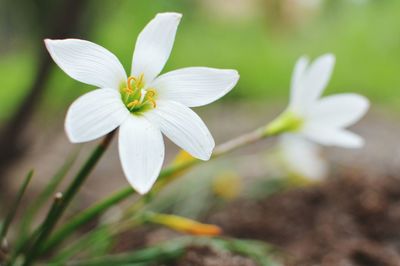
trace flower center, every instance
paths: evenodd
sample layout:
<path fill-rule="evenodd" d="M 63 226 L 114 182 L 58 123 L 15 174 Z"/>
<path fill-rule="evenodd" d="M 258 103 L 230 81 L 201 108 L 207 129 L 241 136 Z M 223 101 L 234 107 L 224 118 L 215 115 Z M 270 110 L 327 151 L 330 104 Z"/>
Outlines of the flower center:
<path fill-rule="evenodd" d="M 156 107 L 156 100 L 155 102 L 156 90 L 153 88 L 145 88 L 144 77 L 142 73 L 139 77 L 130 76 L 127 80 L 126 84 L 122 85 L 120 91 L 122 100 L 127 108 L 131 113 L 135 113 L 137 114 Z"/>

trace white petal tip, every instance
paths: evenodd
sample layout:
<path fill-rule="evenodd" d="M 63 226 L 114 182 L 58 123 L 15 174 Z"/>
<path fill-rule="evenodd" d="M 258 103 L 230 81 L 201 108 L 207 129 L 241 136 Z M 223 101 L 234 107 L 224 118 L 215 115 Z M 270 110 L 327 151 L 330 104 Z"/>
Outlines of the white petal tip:
<path fill-rule="evenodd" d="M 51 46 L 54 41 L 55 40 L 50 39 L 46 39 L 48 38 L 44 39 L 44 43 L 46 47 L 49 52 L 51 51 Z"/>
<path fill-rule="evenodd" d="M 323 55 L 319 58 L 322 59 L 324 59 L 331 62 L 331 63 L 335 63 L 336 59 L 335 55 L 332 53 L 327 53 Z"/>
<path fill-rule="evenodd" d="M 352 97 L 353 102 L 353 106 L 357 106 L 357 108 L 360 113 L 360 118 L 365 115 L 365 114 L 368 110 L 370 107 L 370 102 L 368 98 L 362 95 L 354 93 L 348 93 L 349 96 Z"/>
<path fill-rule="evenodd" d="M 310 59 L 308 55 L 303 55 L 297 60 L 300 61 L 304 61 L 308 62 Z"/>
<path fill-rule="evenodd" d="M 68 139 L 71 143 L 75 144 L 79 143 L 79 141 L 73 137 L 67 132 L 66 133 Z"/>
<path fill-rule="evenodd" d="M 360 149 L 364 147 L 365 145 L 365 140 L 359 136 L 358 135 L 354 135 L 357 137 L 352 140 L 353 141 L 348 141 L 345 143 L 337 143 L 325 144 L 326 146 L 337 147 L 348 149 Z"/>
<path fill-rule="evenodd" d="M 141 195 L 147 194 L 151 189 L 152 188 L 155 181 L 153 182 L 143 182 L 143 180 L 137 176 L 128 177 L 128 173 L 123 166 L 124 173 L 127 178 L 126 178 L 129 183 L 134 190 Z M 156 178 L 152 178 L 150 179 L 145 179 L 148 180 L 156 180 Z"/>
<path fill-rule="evenodd" d="M 240 74 L 235 70 L 234 71 L 234 80 L 233 81 L 234 85 L 236 85 L 240 78 Z"/>
<path fill-rule="evenodd" d="M 67 126 L 65 126 L 65 130 L 66 134 L 67 137 L 70 142 L 70 143 L 75 144 L 84 143 L 89 141 L 87 140 L 83 140 L 78 138 L 71 133 L 72 129 L 71 131 Z"/>
<path fill-rule="evenodd" d="M 47 38 L 45 39 L 44 40 L 45 46 L 49 49 L 51 46 L 58 42 L 62 41 L 63 40 L 51 39 Z"/>
<path fill-rule="evenodd" d="M 211 153 L 202 155 L 200 156 L 196 156 L 199 160 L 206 161 L 210 160 L 212 153 L 211 151 Z"/>
<path fill-rule="evenodd" d="M 359 137 L 353 141 L 354 142 L 350 144 L 346 147 L 344 148 L 355 149 L 360 149 L 364 147 L 365 145 L 365 140 L 361 137 L 357 135 L 355 136 Z"/>
<path fill-rule="evenodd" d="M 363 103 L 365 109 L 369 109 L 370 105 L 370 102 L 368 98 L 362 95 L 359 95 L 360 98 Z"/>
<path fill-rule="evenodd" d="M 230 83 L 228 87 L 227 85 L 228 90 L 226 91 L 228 92 L 234 88 L 232 87 L 235 87 L 239 80 L 240 79 L 240 75 L 238 71 L 236 71 L 238 70 L 228 69 L 223 71 L 229 76 Z"/>
<path fill-rule="evenodd" d="M 171 12 L 166 12 L 164 13 L 159 13 L 158 12 L 157 17 L 162 16 L 174 17 L 175 18 L 178 20 L 180 20 L 182 18 L 182 14 L 181 13 Z"/>
<path fill-rule="evenodd" d="M 147 194 L 151 189 L 151 187 L 143 187 L 133 186 L 131 183 L 131 185 L 138 194 L 143 195 Z"/>
<path fill-rule="evenodd" d="M 138 194 L 143 195 L 147 194 L 150 191 L 154 184 L 156 180 L 156 178 L 146 179 L 147 180 L 154 180 L 154 182 L 145 182 L 136 176 L 134 177 L 130 177 L 127 175 L 127 171 L 124 170 L 124 172 L 127 178 L 126 177 L 127 180 L 131 186 Z M 158 173 L 157 176 L 158 178 Z"/>
<path fill-rule="evenodd" d="M 210 160 L 211 157 L 215 146 L 215 144 L 212 138 L 212 144 L 210 144 L 209 148 L 208 146 L 209 150 L 208 150 L 202 154 L 198 154 L 195 156 L 193 156 L 203 161 L 207 161 Z"/>
<path fill-rule="evenodd" d="M 360 101 L 361 117 L 359 118 L 362 118 L 368 111 L 370 107 L 370 103 L 369 99 L 364 96 L 360 95 L 359 96 Z"/>
<path fill-rule="evenodd" d="M 239 72 L 236 70 L 231 69 L 226 71 L 229 73 L 230 73 L 231 76 L 232 74 L 232 78 L 237 82 L 239 80 L 240 76 Z"/>

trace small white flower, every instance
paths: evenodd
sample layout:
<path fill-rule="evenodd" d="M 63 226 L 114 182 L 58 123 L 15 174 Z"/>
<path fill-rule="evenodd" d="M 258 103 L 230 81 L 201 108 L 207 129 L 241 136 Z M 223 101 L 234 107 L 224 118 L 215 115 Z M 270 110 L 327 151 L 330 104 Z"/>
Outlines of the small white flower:
<path fill-rule="evenodd" d="M 208 160 L 215 145 L 213 138 L 200 117 L 189 108 L 208 104 L 222 97 L 234 87 L 239 77 L 237 71 L 200 67 L 192 67 L 175 70 L 159 76 L 171 52 L 177 28 L 182 14 L 172 13 L 163 13 L 157 15 L 144 29 L 138 37 L 134 51 L 131 74 L 128 78 L 123 67 L 115 55 L 104 48 L 91 42 L 76 39 L 54 40 L 45 40 L 48 51 L 58 66 L 72 78 L 99 88 L 80 97 L 70 107 L 66 117 L 65 128 L 70 141 L 75 143 L 91 141 L 105 135 L 119 127 L 119 153 L 125 175 L 132 186 L 141 194 L 148 192 L 158 177 L 164 158 L 164 144 L 161 132 L 193 156 L 202 160 Z"/>
<path fill-rule="evenodd" d="M 290 103 L 286 111 L 269 125 L 267 132 L 271 134 L 275 134 L 283 132 L 296 132 L 318 143 L 329 146 L 334 145 L 349 148 L 357 148 L 363 146 L 364 142 L 362 138 L 355 134 L 345 129 L 347 127 L 357 122 L 367 111 L 369 107 L 369 100 L 363 96 L 352 93 L 339 94 L 320 98 L 331 76 L 335 61 L 334 55 L 326 54 L 316 59 L 311 65 L 306 57 L 299 59 L 295 67 L 292 79 Z"/>
<path fill-rule="evenodd" d="M 300 136 L 293 134 L 283 134 L 279 139 L 278 145 L 280 154 L 280 158 L 283 165 L 289 173 L 306 178 L 317 181 L 322 179 L 326 176 L 328 168 L 326 161 L 321 157 L 321 153 L 320 149 L 318 145 Z"/>

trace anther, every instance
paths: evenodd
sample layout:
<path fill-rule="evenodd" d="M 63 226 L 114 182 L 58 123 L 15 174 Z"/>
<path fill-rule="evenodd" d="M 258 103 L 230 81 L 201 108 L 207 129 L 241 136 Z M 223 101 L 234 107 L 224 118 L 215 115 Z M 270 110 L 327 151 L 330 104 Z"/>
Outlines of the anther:
<path fill-rule="evenodd" d="M 135 100 L 127 104 L 128 109 L 129 108 L 132 108 L 136 106 L 138 103 L 139 105 L 139 101 L 137 100 Z"/>
<path fill-rule="evenodd" d="M 147 89 L 147 94 L 145 94 L 149 97 L 153 98 L 155 95 L 156 94 L 154 90 L 150 89 L 148 91 Z"/>
<path fill-rule="evenodd" d="M 127 81 L 127 85 L 130 90 L 132 90 L 131 83 L 133 81 L 135 81 L 136 84 L 137 80 L 134 76 L 130 76 Z"/>
<path fill-rule="evenodd" d="M 124 88 L 123 91 L 124 91 L 128 94 L 132 94 L 134 92 L 131 88 L 127 87 L 128 88 Z"/>
<path fill-rule="evenodd" d="M 146 95 L 147 101 L 148 101 L 152 104 L 153 108 L 156 108 L 156 102 L 153 97 L 157 94 L 156 93 L 154 89 L 148 89 Z"/>
<path fill-rule="evenodd" d="M 154 109 L 155 107 L 156 109 L 156 102 L 153 98 L 149 97 L 148 100 L 152 105 Z"/>

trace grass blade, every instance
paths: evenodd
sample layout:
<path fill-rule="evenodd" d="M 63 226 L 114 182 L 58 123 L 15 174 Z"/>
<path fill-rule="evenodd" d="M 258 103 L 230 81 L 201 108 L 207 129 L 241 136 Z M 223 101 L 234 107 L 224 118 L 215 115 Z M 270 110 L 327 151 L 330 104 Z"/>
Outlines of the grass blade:
<path fill-rule="evenodd" d="M 6 217 L 1 229 L 0 234 L 0 238 L 2 244 L 4 239 L 5 239 L 10 225 L 15 216 L 22 199 L 23 196 L 30 182 L 34 172 L 32 169 L 31 171 L 29 171 L 24 181 L 19 190 L 16 198 L 12 204 L 10 205 L 10 209 Z"/>

